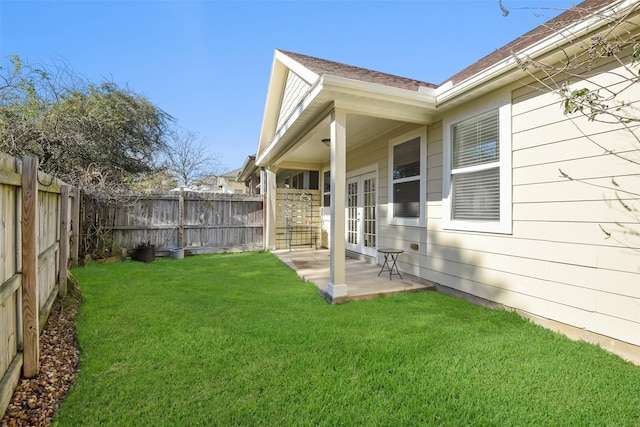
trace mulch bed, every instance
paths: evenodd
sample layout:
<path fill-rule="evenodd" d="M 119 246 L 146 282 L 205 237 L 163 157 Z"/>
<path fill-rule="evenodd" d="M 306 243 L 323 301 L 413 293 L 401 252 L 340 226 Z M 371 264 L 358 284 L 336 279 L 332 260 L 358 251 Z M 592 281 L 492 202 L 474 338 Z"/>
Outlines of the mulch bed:
<path fill-rule="evenodd" d="M 79 365 L 79 353 L 75 333 L 75 321 L 81 299 L 79 290 L 70 283 L 68 296 L 63 299 L 57 299 L 48 319 L 47 324 L 40 337 L 40 374 L 34 379 L 21 379 L 0 424 L 2 427 L 25 426 L 49 426 L 60 404 L 71 388 Z"/>

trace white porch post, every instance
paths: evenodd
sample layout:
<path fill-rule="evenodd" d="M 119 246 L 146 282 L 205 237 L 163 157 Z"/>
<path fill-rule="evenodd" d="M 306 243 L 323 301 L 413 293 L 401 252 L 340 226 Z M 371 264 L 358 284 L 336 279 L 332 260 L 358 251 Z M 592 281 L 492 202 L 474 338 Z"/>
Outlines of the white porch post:
<path fill-rule="evenodd" d="M 328 286 L 328 294 L 333 298 L 347 296 L 347 289 L 345 267 L 345 211 L 346 189 L 346 113 L 340 109 L 332 111 L 330 128 L 331 140 L 331 185 L 330 202 L 331 206 L 330 241 L 330 278 Z"/>
<path fill-rule="evenodd" d="M 277 189 L 276 174 L 275 172 L 266 168 L 260 176 L 266 178 L 261 184 L 261 188 L 265 195 L 264 198 L 265 202 L 263 208 L 266 212 L 265 231 L 264 240 L 265 250 L 274 250 L 276 247 L 276 194 Z"/>

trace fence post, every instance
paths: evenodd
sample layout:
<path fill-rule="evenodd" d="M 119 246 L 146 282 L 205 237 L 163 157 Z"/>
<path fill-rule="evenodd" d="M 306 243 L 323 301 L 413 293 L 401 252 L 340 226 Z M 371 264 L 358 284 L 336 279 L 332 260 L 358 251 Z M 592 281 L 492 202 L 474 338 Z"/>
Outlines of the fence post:
<path fill-rule="evenodd" d="M 179 192 L 178 218 L 179 223 L 178 226 L 178 248 L 184 248 L 184 200 L 183 189 L 181 188 Z"/>
<path fill-rule="evenodd" d="M 71 213 L 71 238 L 69 256 L 71 268 L 78 266 L 80 230 L 81 230 L 80 218 L 81 190 L 76 186 L 72 200 Z"/>
<path fill-rule="evenodd" d="M 69 238 L 68 237 L 69 195 L 69 186 L 64 184 L 61 188 L 60 201 L 60 215 L 59 234 L 60 238 L 59 245 L 59 272 L 58 277 L 59 291 L 59 295 L 64 298 L 67 294 L 67 279 L 68 257 Z"/>
<path fill-rule="evenodd" d="M 23 373 L 25 377 L 30 378 L 37 376 L 39 372 L 39 311 L 37 282 L 38 282 L 37 260 L 38 256 L 37 240 L 38 224 L 37 217 L 38 195 L 38 164 L 36 158 L 23 158 L 22 179 L 22 302 L 23 324 Z"/>

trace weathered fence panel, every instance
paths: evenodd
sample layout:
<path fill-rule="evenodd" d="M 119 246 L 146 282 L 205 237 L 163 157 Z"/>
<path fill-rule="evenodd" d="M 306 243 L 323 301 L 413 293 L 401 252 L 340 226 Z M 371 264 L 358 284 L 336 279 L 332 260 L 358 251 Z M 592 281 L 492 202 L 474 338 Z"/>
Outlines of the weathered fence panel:
<path fill-rule="evenodd" d="M 93 224 L 84 225 L 84 229 L 98 229 L 109 232 L 112 246 L 131 250 L 144 241 L 155 245 L 156 255 L 168 255 L 172 248 L 182 248 L 193 254 L 259 250 L 263 249 L 263 200 L 261 196 L 191 192 L 175 192 L 158 194 L 132 196 L 115 204 L 96 204 L 90 208 L 84 208 L 91 213 L 83 215 L 85 219 Z"/>
<path fill-rule="evenodd" d="M 61 235 L 77 242 L 77 233 L 70 229 L 74 220 L 73 213 L 78 210 L 79 199 L 73 190 L 66 191 L 63 198 L 60 181 L 37 171 L 37 162 L 34 158 L 20 160 L 0 153 L 0 359 L 0 414 L 4 413 L 22 372 L 24 376 L 31 377 L 39 373 L 39 336 L 57 296 L 61 281 L 66 280 L 66 271 L 60 275 L 60 266 L 70 257 L 77 260 L 77 252 L 70 254 L 67 249 L 70 245 L 60 243 Z M 62 203 L 67 204 L 66 217 L 61 219 Z"/>

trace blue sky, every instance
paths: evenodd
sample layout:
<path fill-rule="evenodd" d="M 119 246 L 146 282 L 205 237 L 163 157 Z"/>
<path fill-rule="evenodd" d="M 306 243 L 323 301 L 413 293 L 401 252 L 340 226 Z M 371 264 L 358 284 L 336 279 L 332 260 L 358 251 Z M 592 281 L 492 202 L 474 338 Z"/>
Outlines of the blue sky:
<path fill-rule="evenodd" d="M 74 70 L 94 82 L 109 80 L 143 95 L 175 118 L 180 126 L 197 134 L 229 170 L 241 167 L 247 156 L 256 152 L 273 53 L 277 48 L 411 78 L 438 83 L 571 6 L 571 0 L 502 0 L 510 15 L 503 17 L 497 0 L 457 0 L 369 1 L 359 0 L 289 1 L 151 0 L 65 1 L 0 0 L 0 57 L 4 66 L 8 55 L 17 54 L 28 63 L 50 63 L 62 59 Z"/>

